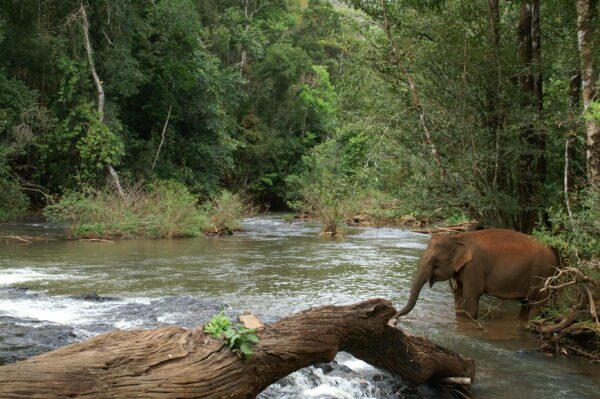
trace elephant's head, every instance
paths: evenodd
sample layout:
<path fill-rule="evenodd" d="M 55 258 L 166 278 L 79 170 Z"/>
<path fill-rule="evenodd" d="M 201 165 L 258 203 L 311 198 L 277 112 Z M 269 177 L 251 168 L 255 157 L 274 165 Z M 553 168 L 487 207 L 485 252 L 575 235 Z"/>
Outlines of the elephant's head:
<path fill-rule="evenodd" d="M 436 282 L 450 279 L 456 273 L 458 273 L 465 264 L 472 260 L 472 254 L 470 249 L 465 243 L 461 242 L 459 236 L 438 235 L 434 235 L 431 239 L 426 250 L 420 259 L 419 263 L 419 267 L 411 286 L 411 290 L 408 302 L 396 315 L 395 318 L 409 313 L 414 307 L 424 284 L 429 280 L 430 288 Z"/>

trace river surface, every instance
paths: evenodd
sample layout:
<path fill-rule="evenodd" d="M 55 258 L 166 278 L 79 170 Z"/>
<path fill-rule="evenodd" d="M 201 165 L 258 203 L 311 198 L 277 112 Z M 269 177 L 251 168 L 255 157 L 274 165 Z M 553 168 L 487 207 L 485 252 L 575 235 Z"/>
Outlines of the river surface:
<path fill-rule="evenodd" d="M 234 314 L 248 310 L 268 322 L 310 307 L 327 304 L 347 304 L 374 297 L 387 297 L 399 308 L 405 303 L 418 258 L 426 246 L 428 236 L 397 229 L 352 228 L 339 240 L 319 237 L 319 225 L 302 222 L 289 223 L 276 216 L 262 216 L 244 221 L 244 232 L 228 237 L 173 240 L 140 240 L 109 243 L 65 241 L 60 227 L 44 223 L 35 223 L 0 226 L 0 235 L 16 234 L 49 238 L 25 245 L 14 240 L 0 240 L 0 317 L 18 321 L 0 335 L 0 341 L 11 342 L 14 326 L 27 324 L 37 328 L 62 325 L 73 328 L 73 342 L 110 330 L 174 324 L 190 327 L 202 323 L 224 306 Z M 536 344 L 517 320 L 518 304 L 490 299 L 483 299 L 480 314 L 489 313 L 480 330 L 468 322 L 457 322 L 454 316 L 453 300 L 447 283 L 438 283 L 431 289 L 425 287 L 416 308 L 399 322 L 400 327 L 414 334 L 423 335 L 476 361 L 477 379 L 472 391 L 477 398 L 598 398 L 600 390 L 600 367 L 581 360 L 543 355 L 535 352 Z M 375 398 L 392 397 L 370 378 L 377 370 L 345 354 L 340 354 L 336 361 L 355 372 L 358 377 L 325 375 L 321 369 L 304 370 L 271 387 L 260 396 L 266 398 Z"/>

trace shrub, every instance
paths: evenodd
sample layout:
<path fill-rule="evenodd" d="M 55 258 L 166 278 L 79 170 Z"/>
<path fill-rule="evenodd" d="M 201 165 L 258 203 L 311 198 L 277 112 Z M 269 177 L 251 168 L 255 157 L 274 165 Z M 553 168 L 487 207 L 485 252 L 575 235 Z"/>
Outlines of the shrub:
<path fill-rule="evenodd" d="M 230 234 L 234 231 L 241 229 L 240 221 L 244 216 L 252 212 L 251 207 L 244 202 L 240 195 L 231 193 L 227 191 L 223 191 L 212 200 L 206 203 L 203 207 L 203 211 L 207 217 L 202 228 L 205 233 L 218 235 L 223 233 Z"/>
<path fill-rule="evenodd" d="M 535 233 L 538 237 L 548 245 L 558 250 L 565 259 L 589 259 L 600 254 L 600 189 L 590 188 L 580 194 L 577 208 L 574 209 L 572 218 L 562 210 L 549 209 L 549 211 L 552 228 L 540 228 Z"/>
<path fill-rule="evenodd" d="M 23 215 L 25 212 L 29 203 L 27 197 L 22 192 L 18 184 L 10 177 L 9 168 L 6 162 L 6 155 L 0 143 L 0 222 L 13 220 Z"/>
<path fill-rule="evenodd" d="M 0 180 L 0 222 L 9 221 L 16 219 L 24 215 L 27 208 L 28 202 L 27 198 L 23 194 L 17 184 L 14 183 L 8 180 Z"/>
<path fill-rule="evenodd" d="M 349 217 L 358 207 L 356 201 L 357 197 L 356 193 L 359 185 L 359 180 L 356 175 L 347 173 L 339 166 L 339 149 L 335 143 L 328 143 L 315 147 L 312 152 L 302 158 L 302 170 L 297 174 L 290 175 L 285 179 L 292 197 L 287 203 L 293 210 L 305 212 L 319 219 L 322 225 L 322 234 L 337 235 L 337 225 Z"/>
<path fill-rule="evenodd" d="M 69 223 L 68 232 L 71 238 L 169 238 L 199 235 L 205 220 L 196 203 L 196 198 L 180 183 L 169 181 L 158 181 L 144 189 L 140 186 L 126 188 L 124 197 L 119 196 L 114 190 L 108 188 L 97 190 L 89 187 L 79 192 L 67 192 L 59 202 L 46 208 L 44 214 L 52 221 Z"/>
<path fill-rule="evenodd" d="M 240 228 L 240 219 L 251 210 L 242 200 L 240 196 L 224 191 L 220 195 L 201 206 L 197 206 L 197 199 L 183 184 L 173 181 L 157 181 L 145 187 L 139 185 L 126 188 L 124 197 L 119 196 L 113 189 L 107 188 L 99 190 L 87 187 L 80 191 L 67 192 L 59 202 L 46 208 L 43 213 L 52 221 L 68 223 L 68 234 L 70 238 L 170 238 L 198 236 L 202 233 L 230 233 Z"/>

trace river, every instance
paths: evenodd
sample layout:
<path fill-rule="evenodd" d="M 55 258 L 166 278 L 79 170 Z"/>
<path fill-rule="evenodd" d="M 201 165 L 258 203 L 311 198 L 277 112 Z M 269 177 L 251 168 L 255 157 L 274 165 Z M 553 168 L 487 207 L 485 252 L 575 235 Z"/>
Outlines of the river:
<path fill-rule="evenodd" d="M 64 241 L 61 227 L 43 223 L 25 223 L 0 226 L 0 235 L 16 234 L 49 238 L 26 245 L 13 240 L 0 240 L 0 326 L 0 343 L 4 342 L 6 361 L 11 361 L 11 341 L 15 358 L 24 344 L 17 340 L 23 333 L 19 328 L 56 332 L 66 344 L 110 330 L 174 324 L 190 327 L 204 322 L 221 308 L 226 307 L 230 316 L 248 310 L 268 322 L 310 307 L 327 304 L 347 304 L 374 297 L 388 297 L 398 308 L 405 303 L 417 261 L 427 242 L 428 236 L 393 228 L 352 228 L 339 240 L 319 237 L 319 225 L 302 222 L 287 222 L 275 215 L 248 219 L 243 223 L 244 231 L 231 237 L 172 240 L 137 240 L 108 243 Z M 400 320 L 400 327 L 414 334 L 423 335 L 476 361 L 477 379 L 472 391 L 477 398 L 597 398 L 600 391 L 600 367 L 581 360 L 544 355 L 535 351 L 536 343 L 517 319 L 518 305 L 486 298 L 480 305 L 490 310 L 480 329 L 467 322 L 457 322 L 454 316 L 453 300 L 447 283 L 438 283 L 431 289 L 425 287 L 414 311 Z M 355 398 L 359 399 L 394 397 L 390 387 L 379 384 L 378 371 L 346 354 L 340 354 L 336 360 L 355 374 L 325 373 L 319 368 L 310 368 L 297 373 L 270 387 L 260 396 L 264 398 Z M 54 329 L 67 325 L 70 332 Z"/>

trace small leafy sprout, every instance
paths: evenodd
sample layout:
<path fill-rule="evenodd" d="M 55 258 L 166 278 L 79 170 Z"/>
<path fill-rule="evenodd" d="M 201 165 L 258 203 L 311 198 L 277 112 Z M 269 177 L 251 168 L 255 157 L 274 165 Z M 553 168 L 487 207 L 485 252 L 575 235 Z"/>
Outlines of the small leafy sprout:
<path fill-rule="evenodd" d="M 204 332 L 210 334 L 216 338 L 220 338 L 223 333 L 229 328 L 231 327 L 231 322 L 222 309 L 219 313 L 214 316 L 204 327 Z"/>
<path fill-rule="evenodd" d="M 243 324 L 237 323 L 232 325 L 228 317 L 221 311 L 210 320 L 204 327 L 204 332 L 209 334 L 216 338 L 220 338 L 223 336 L 226 345 L 244 359 L 248 359 L 253 355 L 252 347 L 260 342 L 255 329 L 250 329 L 243 326 Z"/>

